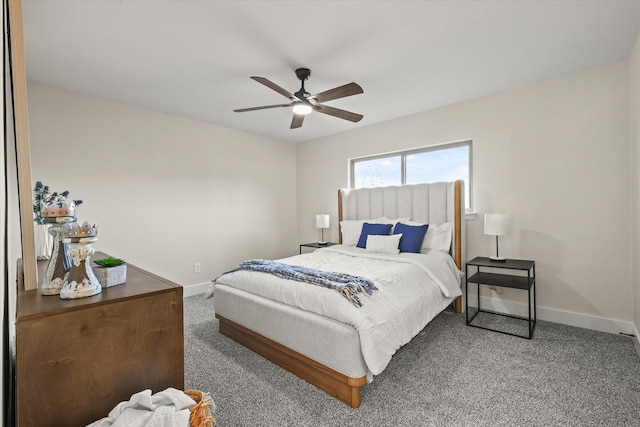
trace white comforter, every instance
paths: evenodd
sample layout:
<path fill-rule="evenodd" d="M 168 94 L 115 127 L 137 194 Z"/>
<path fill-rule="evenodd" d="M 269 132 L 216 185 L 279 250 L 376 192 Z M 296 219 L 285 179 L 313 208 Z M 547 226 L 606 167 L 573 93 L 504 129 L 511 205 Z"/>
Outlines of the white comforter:
<path fill-rule="evenodd" d="M 359 333 L 363 357 L 371 373 L 376 375 L 383 371 L 396 351 L 410 340 L 445 307 L 448 302 L 461 294 L 460 285 L 461 273 L 449 255 L 441 252 L 432 252 L 428 254 L 411 254 L 389 255 L 369 253 L 362 249 L 338 245 L 321 249 L 311 253 L 278 260 L 291 265 L 299 265 L 322 270 L 346 273 L 372 279 L 378 289 L 370 296 L 362 296 L 363 307 L 356 308 L 336 290 L 278 278 L 267 273 L 240 271 L 221 276 L 216 282 L 328 317 L 353 326 Z"/>

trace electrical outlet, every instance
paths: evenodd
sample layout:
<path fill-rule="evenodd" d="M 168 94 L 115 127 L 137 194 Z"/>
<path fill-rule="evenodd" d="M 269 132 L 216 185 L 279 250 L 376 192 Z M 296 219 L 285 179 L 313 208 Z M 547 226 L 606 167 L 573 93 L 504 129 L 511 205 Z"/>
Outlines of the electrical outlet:
<path fill-rule="evenodd" d="M 503 293 L 503 289 L 501 288 L 493 287 L 493 286 L 489 288 L 499 295 L 502 295 Z"/>
<path fill-rule="evenodd" d="M 201 267 L 200 263 L 194 263 L 194 274 L 200 273 L 201 271 Z"/>

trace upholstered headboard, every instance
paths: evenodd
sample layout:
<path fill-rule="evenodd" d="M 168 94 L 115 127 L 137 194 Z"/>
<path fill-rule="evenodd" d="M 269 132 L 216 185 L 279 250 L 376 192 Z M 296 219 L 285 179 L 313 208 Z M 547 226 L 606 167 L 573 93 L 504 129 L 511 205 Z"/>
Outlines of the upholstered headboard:
<path fill-rule="evenodd" d="M 459 269 L 463 269 L 465 257 L 464 196 L 464 182 L 460 181 L 446 182 L 372 188 L 348 189 L 341 189 L 338 193 L 338 201 L 339 221 L 346 220 L 360 220 L 375 219 L 384 216 L 391 218 L 398 218 L 409 217 L 412 221 L 436 224 L 451 222 L 453 226 L 453 231 L 451 253 Z M 339 238 L 342 243 L 341 232 Z"/>

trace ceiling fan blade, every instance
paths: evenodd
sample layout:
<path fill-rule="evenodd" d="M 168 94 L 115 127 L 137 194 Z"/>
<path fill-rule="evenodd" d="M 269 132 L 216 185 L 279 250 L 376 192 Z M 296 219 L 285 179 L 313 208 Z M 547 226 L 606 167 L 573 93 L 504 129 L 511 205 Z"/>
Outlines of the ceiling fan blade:
<path fill-rule="evenodd" d="M 324 105 L 318 104 L 313 106 L 313 109 L 318 112 L 334 116 L 336 117 L 354 122 L 358 122 L 364 117 L 362 115 L 344 110 L 333 107 L 331 107 Z"/>
<path fill-rule="evenodd" d="M 314 99 L 320 103 L 332 100 L 363 93 L 363 89 L 356 83 L 352 82 L 339 87 L 322 92 L 311 96 L 310 99 Z"/>
<path fill-rule="evenodd" d="M 291 124 L 290 129 L 299 128 L 302 126 L 304 119 L 305 116 L 301 114 L 294 114 L 292 120 Z"/>
<path fill-rule="evenodd" d="M 257 77 L 253 76 L 250 78 L 262 84 L 279 93 L 293 101 L 300 101 L 295 95 L 267 79 L 262 77 Z"/>
<path fill-rule="evenodd" d="M 243 112 L 259 110 L 274 108 L 284 107 L 288 107 L 292 104 L 278 104 L 276 105 L 270 105 L 266 106 L 254 107 L 239 109 L 234 110 L 234 112 Z"/>

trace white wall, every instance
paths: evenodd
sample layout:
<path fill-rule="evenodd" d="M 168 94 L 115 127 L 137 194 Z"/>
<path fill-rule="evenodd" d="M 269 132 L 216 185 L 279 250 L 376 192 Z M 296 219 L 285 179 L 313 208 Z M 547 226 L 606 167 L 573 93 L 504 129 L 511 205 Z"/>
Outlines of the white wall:
<path fill-rule="evenodd" d="M 635 333 L 636 337 L 640 331 L 640 33 L 639 33 L 633 50 L 629 58 L 630 112 L 630 129 L 632 176 L 632 198 L 633 240 L 633 259 L 634 319 Z"/>
<path fill-rule="evenodd" d="M 510 233 L 501 240 L 501 249 L 506 256 L 537 260 L 538 302 L 540 319 L 571 322 L 563 317 L 570 312 L 580 313 L 582 323 L 598 322 L 600 318 L 619 320 L 613 325 L 629 332 L 633 314 L 631 275 L 631 175 L 629 158 L 628 63 L 622 62 L 556 78 L 524 87 L 413 115 L 301 144 L 297 146 L 298 192 L 298 233 L 301 240 L 312 241 L 318 238 L 313 225 L 314 214 L 326 211 L 332 215 L 331 240 L 337 239 L 337 189 L 348 185 L 348 158 L 471 139 L 473 143 L 474 210 L 479 213 L 475 220 L 467 221 L 467 258 L 489 254 L 492 239 L 482 234 L 482 213 L 501 212 L 511 215 Z M 505 291 L 504 298 L 525 301 L 519 293 Z"/>
<path fill-rule="evenodd" d="M 148 110 L 115 103 L 54 88 L 29 81 L 28 90 L 33 181 L 42 181 L 56 191 L 70 190 L 70 197 L 84 200 L 76 213 L 80 220 L 99 224 L 98 242 L 93 246 L 98 250 L 111 254 L 183 285 L 205 283 L 247 258 L 276 258 L 297 253 L 295 184 L 296 174 L 295 145 Z M 201 274 L 194 274 L 193 264 L 201 263 Z"/>

